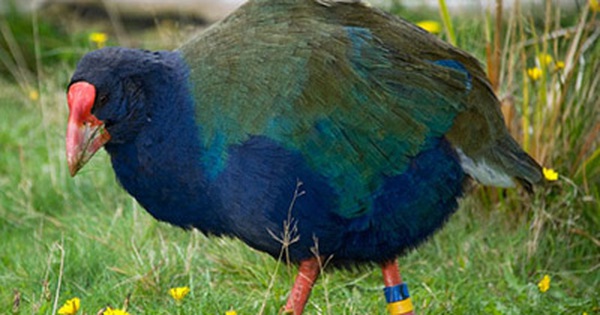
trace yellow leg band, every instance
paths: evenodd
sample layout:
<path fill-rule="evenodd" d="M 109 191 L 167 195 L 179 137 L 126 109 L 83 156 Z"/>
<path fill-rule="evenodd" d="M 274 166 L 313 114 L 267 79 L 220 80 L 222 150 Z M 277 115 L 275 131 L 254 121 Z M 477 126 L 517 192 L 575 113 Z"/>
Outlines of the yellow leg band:
<path fill-rule="evenodd" d="M 412 302 L 410 298 L 408 298 L 404 300 L 391 303 L 388 304 L 387 308 L 390 315 L 399 315 L 408 313 L 412 311 L 413 311 L 413 306 Z"/>

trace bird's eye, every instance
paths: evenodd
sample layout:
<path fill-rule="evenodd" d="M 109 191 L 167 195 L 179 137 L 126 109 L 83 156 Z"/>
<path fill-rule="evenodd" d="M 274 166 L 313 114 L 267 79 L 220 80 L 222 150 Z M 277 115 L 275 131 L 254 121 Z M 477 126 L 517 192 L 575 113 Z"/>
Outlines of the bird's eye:
<path fill-rule="evenodd" d="M 91 110 L 92 114 L 96 114 L 98 110 L 102 108 L 107 104 L 109 99 L 107 94 L 99 94 L 96 98 L 96 100 Z"/>
<path fill-rule="evenodd" d="M 106 94 L 100 94 L 97 101 L 97 106 L 100 107 L 104 106 L 108 101 L 108 95 Z"/>

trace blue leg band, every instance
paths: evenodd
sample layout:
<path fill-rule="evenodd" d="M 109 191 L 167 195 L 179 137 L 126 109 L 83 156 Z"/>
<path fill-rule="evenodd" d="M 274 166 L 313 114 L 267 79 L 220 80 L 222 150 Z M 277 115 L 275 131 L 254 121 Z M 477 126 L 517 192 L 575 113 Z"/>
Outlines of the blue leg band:
<path fill-rule="evenodd" d="M 410 297 L 407 285 L 404 283 L 398 285 L 390 287 L 386 287 L 384 288 L 384 292 L 387 303 L 392 303 L 404 300 Z"/>

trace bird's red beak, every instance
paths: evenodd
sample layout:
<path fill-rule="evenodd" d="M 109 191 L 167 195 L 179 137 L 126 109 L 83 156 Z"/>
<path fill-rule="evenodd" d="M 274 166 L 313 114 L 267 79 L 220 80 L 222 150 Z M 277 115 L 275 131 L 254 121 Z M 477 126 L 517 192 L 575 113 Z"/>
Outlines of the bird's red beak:
<path fill-rule="evenodd" d="M 66 149 L 68 166 L 71 176 L 75 176 L 76 174 L 89 160 L 111 137 L 105 129 L 104 123 L 91 114 L 91 110 L 96 98 L 96 89 L 92 84 L 82 81 L 72 84 L 69 89 L 67 96 L 68 100 L 69 114 L 66 138 Z"/>

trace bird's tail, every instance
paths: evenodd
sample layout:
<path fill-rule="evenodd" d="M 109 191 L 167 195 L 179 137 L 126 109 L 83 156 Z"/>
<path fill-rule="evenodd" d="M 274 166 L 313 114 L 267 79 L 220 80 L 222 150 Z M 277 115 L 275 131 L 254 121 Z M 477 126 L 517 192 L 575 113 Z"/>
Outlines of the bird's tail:
<path fill-rule="evenodd" d="M 457 150 L 463 170 L 468 174 L 479 182 L 484 185 L 500 187 L 514 187 L 515 183 L 519 183 L 528 191 L 532 191 L 532 186 L 543 183 L 542 168 L 533 158 L 523 151 L 513 138 L 509 137 L 499 138 L 494 145 L 489 146 L 476 154 L 468 155 L 459 148 Z"/>
<path fill-rule="evenodd" d="M 533 185 L 541 184 L 544 180 L 542 168 L 534 159 L 525 152 L 509 133 L 504 123 L 499 102 L 486 79 L 482 77 L 474 77 L 474 88 L 467 102 L 467 110 L 459 115 L 455 120 L 455 124 L 447 135 L 458 153 L 462 166 L 466 173 L 484 185 L 503 187 L 513 187 L 517 182 L 531 192 Z"/>
<path fill-rule="evenodd" d="M 508 175 L 514 178 L 524 187 L 529 191 L 533 191 L 531 186 L 541 184 L 544 180 L 542 168 L 532 157 L 522 150 L 518 143 L 511 137 L 506 137 L 498 140 L 500 141 L 494 150 L 502 167 Z"/>

